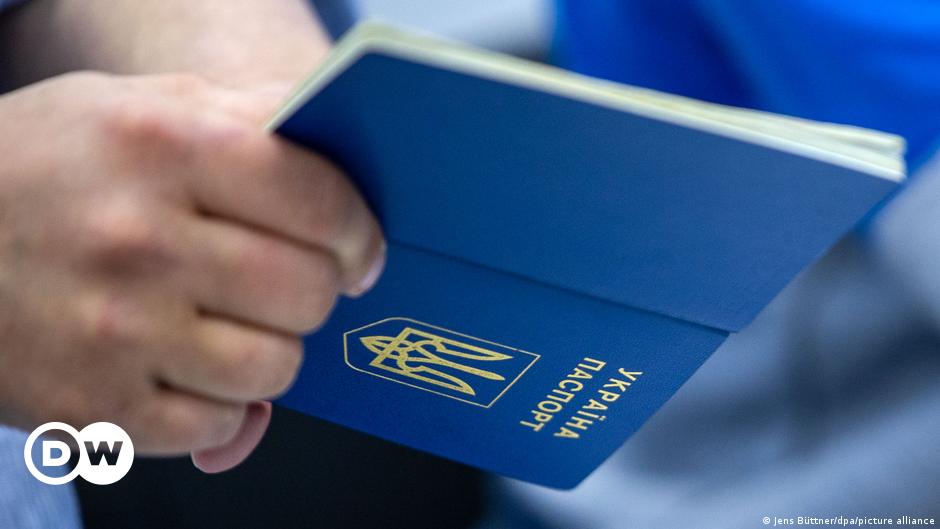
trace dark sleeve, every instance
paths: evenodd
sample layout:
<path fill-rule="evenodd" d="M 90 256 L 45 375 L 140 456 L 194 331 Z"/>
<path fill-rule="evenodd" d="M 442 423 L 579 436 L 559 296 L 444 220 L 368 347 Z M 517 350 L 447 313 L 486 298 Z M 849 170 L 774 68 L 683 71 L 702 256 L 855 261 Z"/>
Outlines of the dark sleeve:
<path fill-rule="evenodd" d="M 355 20 L 355 11 L 350 0 L 312 0 L 313 5 L 316 7 L 319 17 L 326 27 L 332 37 L 336 38 L 352 26 Z"/>

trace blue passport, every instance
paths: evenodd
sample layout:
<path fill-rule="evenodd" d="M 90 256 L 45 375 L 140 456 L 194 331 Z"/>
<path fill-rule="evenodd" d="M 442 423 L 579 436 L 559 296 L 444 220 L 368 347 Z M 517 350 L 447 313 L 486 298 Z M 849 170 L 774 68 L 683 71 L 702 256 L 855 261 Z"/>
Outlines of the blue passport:
<path fill-rule="evenodd" d="M 389 245 L 386 271 L 374 290 L 360 299 L 343 299 L 323 328 L 306 339 L 307 359 L 294 386 L 276 403 L 323 419 L 492 472 L 556 488 L 573 488 L 618 448 L 662 406 L 730 334 L 742 329 L 798 272 L 819 257 L 903 181 L 902 140 L 882 133 L 725 107 L 583 77 L 546 66 L 375 25 L 363 25 L 350 32 L 268 125 L 278 135 L 327 155 L 345 168 L 381 220 Z"/>

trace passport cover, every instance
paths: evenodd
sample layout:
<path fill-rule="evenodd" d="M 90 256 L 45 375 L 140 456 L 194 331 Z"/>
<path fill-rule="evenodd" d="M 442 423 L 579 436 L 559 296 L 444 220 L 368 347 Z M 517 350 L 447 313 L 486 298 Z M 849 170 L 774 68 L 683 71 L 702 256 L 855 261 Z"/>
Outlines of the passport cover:
<path fill-rule="evenodd" d="M 312 85 L 308 84 L 269 127 L 279 135 L 328 155 L 347 170 L 382 222 L 389 245 L 386 272 L 373 290 L 361 299 L 342 299 L 324 328 L 306 338 L 307 359 L 293 387 L 276 403 L 346 426 L 503 475 L 558 488 L 574 488 L 669 399 L 731 332 L 739 331 L 803 268 L 816 259 L 897 186 L 903 174 L 729 127 L 637 107 L 634 111 L 554 89 L 511 65 L 490 69 L 485 51 L 454 62 L 448 47 L 418 46 L 389 33 L 360 30 L 345 38 Z"/>

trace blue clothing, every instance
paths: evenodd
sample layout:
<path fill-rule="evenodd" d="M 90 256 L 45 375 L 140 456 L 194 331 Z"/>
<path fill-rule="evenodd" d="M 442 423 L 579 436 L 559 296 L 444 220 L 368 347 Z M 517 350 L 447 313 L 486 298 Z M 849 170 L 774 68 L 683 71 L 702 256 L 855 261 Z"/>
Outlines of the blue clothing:
<path fill-rule="evenodd" d="M 312 0 L 317 12 L 319 18 L 325 27 L 329 34 L 335 38 L 339 36 L 351 27 L 355 22 L 355 6 L 345 0 Z"/>
<path fill-rule="evenodd" d="M 22 456 L 27 433 L 0 426 L 0 527 L 5 528 L 30 529 L 79 529 L 81 524 L 77 497 L 72 485 L 45 485 L 29 474 Z"/>
<path fill-rule="evenodd" d="M 792 0 L 784 2 L 758 2 L 751 0 L 559 0 L 554 59 L 562 65 L 586 74 L 716 102 L 754 108 L 825 121 L 857 125 L 902 135 L 909 141 L 909 161 L 917 165 L 927 157 L 940 133 L 940 3 L 933 0 Z"/>

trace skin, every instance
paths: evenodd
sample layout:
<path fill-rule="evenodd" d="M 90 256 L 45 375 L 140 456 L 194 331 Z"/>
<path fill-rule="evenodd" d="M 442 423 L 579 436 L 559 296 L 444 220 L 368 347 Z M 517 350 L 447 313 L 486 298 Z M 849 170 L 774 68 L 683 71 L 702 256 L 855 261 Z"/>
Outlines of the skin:
<path fill-rule="evenodd" d="M 0 97 L 0 263 L 0 421 L 28 429 L 53 419 L 80 426 L 103 419 L 123 426 L 140 454 L 171 455 L 192 452 L 195 465 L 211 473 L 233 467 L 250 454 L 268 426 L 271 399 L 289 387 L 303 358 L 300 336 L 317 328 L 327 317 L 338 295 L 359 296 L 376 281 L 384 262 L 384 244 L 378 224 L 345 176 L 327 160 L 264 133 L 261 126 L 294 84 L 326 54 L 329 44 L 313 13 L 300 0 L 36 0 L 0 19 L 0 49 L 8 77 L 23 87 Z"/>

